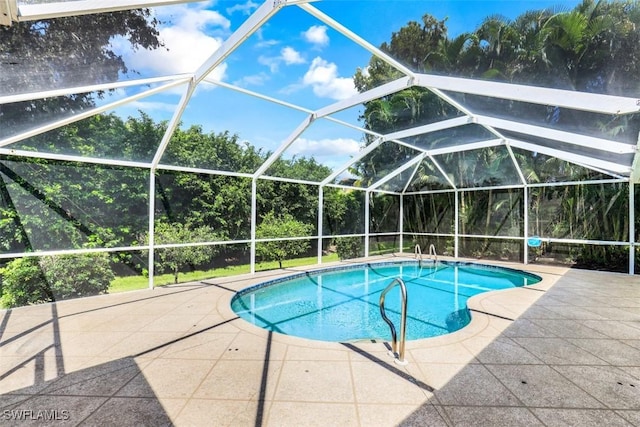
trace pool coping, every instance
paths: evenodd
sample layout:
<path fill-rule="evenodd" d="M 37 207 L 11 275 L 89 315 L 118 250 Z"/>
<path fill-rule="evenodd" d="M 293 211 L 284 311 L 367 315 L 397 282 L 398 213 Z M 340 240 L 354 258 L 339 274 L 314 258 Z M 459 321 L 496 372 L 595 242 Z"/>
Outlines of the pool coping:
<path fill-rule="evenodd" d="M 474 264 L 492 267 L 499 267 L 529 273 L 542 278 L 540 282 L 528 286 L 492 291 L 473 296 L 466 301 L 472 320 L 466 326 L 455 332 L 434 337 L 406 341 L 406 350 L 445 346 L 458 343 L 487 332 L 491 318 L 500 318 L 511 321 L 528 309 L 531 304 L 523 305 L 515 312 L 508 310 L 496 313 L 496 306 L 488 303 L 499 295 L 518 299 L 517 294 L 526 288 L 528 293 L 535 289 L 541 295 L 553 285 L 567 268 L 543 265 L 523 265 L 524 268 L 517 268 L 513 262 L 506 262 L 483 260 L 473 260 L 448 257 L 440 257 L 443 261 L 466 264 Z M 378 352 L 386 342 L 378 340 L 374 341 L 333 342 L 317 340 L 268 331 L 241 318 L 231 309 L 231 302 L 236 293 L 259 286 L 266 282 L 276 282 L 300 275 L 325 269 L 355 268 L 363 264 L 376 263 L 415 262 L 415 256 L 402 253 L 376 257 L 371 257 L 354 260 L 333 262 L 324 264 L 266 272 L 267 277 L 275 275 L 279 276 L 266 280 L 262 277 L 241 281 L 245 284 L 218 300 L 217 310 L 226 318 L 238 318 L 237 327 L 248 333 L 264 338 L 268 336 L 275 342 L 311 348 L 344 349 L 345 344 L 356 344 L 360 348 L 369 352 Z"/>

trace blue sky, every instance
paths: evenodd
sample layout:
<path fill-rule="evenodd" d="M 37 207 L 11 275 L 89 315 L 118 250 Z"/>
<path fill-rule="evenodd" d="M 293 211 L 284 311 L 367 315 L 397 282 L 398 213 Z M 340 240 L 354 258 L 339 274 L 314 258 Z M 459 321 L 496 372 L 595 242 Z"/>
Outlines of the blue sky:
<path fill-rule="evenodd" d="M 280 11 L 212 73 L 215 79 L 310 109 L 316 109 L 355 94 L 352 77 L 358 67 L 366 67 L 371 54 L 296 6 L 288 6 Z M 572 9 L 578 2 L 574 0 L 502 1 L 458 0 L 449 1 L 372 0 L 325 0 L 311 4 L 376 46 L 390 39 L 392 33 L 411 20 L 420 21 L 423 14 L 428 13 L 439 19 L 446 18 L 450 36 L 475 29 L 485 17 L 497 14 L 513 19 L 524 11 L 543 8 Z M 124 54 L 127 64 L 145 76 L 155 76 L 194 71 L 260 5 L 257 0 L 200 2 L 154 9 L 157 17 L 162 20 L 161 35 L 167 49 Z M 185 125 L 199 124 L 207 131 L 238 133 L 240 139 L 267 150 L 274 150 L 304 118 L 304 114 L 219 87 L 208 86 L 199 89 L 182 117 Z M 328 122 L 316 123 L 288 150 L 287 155 L 314 156 L 332 166 L 340 165 L 359 150 L 361 136 L 359 132 Z M 131 111 L 141 107 L 157 119 L 167 119 L 179 96 L 174 93 L 164 96 L 155 96 L 135 104 Z M 358 124 L 359 107 L 339 114 L 340 118 L 353 124 Z"/>

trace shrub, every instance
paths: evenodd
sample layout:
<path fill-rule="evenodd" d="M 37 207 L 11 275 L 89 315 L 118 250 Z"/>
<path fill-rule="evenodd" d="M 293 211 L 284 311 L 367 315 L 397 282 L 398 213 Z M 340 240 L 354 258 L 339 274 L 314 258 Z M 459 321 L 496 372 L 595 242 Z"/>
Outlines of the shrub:
<path fill-rule="evenodd" d="M 36 257 L 27 257 L 13 260 L 0 270 L 2 277 L 2 295 L 0 298 L 0 302 L 3 307 L 7 308 L 50 301 L 54 299 L 53 293 L 46 280 Z"/>
<path fill-rule="evenodd" d="M 110 283 L 115 277 L 110 267 L 109 256 L 105 253 L 91 253 L 93 254 L 49 256 L 41 258 L 40 264 L 56 300 L 95 295 L 106 293 Z"/>
<path fill-rule="evenodd" d="M 360 237 L 341 237 L 336 239 L 336 250 L 338 254 L 340 260 L 357 258 L 362 256 L 362 245 Z"/>
<path fill-rule="evenodd" d="M 7 264 L 0 272 L 3 279 L 1 291 L 0 304 L 7 308 L 25 305 L 106 293 L 110 282 L 114 279 L 114 275 L 110 267 L 108 254 L 102 253 L 92 254 L 47 256 L 42 258 L 30 257 L 16 259 Z"/>

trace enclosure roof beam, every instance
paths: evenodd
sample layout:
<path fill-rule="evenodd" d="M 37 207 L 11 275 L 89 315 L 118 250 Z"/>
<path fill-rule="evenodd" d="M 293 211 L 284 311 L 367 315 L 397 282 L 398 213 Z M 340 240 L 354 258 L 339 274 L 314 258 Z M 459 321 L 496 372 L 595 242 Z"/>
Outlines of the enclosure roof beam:
<path fill-rule="evenodd" d="M 638 141 L 632 164 L 632 170 L 630 176 L 630 180 L 635 183 L 640 182 L 640 131 L 638 134 Z"/>
<path fill-rule="evenodd" d="M 526 186 L 527 184 L 527 180 L 518 161 L 517 160 L 514 152 L 513 151 L 512 147 L 505 141 L 505 146 L 508 152 L 512 162 L 517 172 L 519 177 L 522 184 Z"/>
<path fill-rule="evenodd" d="M 368 190 L 374 190 L 388 182 L 406 170 L 414 166 L 419 164 L 425 157 L 427 153 L 421 153 L 414 158 L 392 171 L 388 173 L 382 178 L 368 187 Z"/>
<path fill-rule="evenodd" d="M 74 155 L 55 153 L 21 150 L 0 147 L 0 155 L 25 158 L 41 159 L 71 162 L 86 164 L 114 166 L 121 166 L 135 168 L 149 169 L 151 165 L 149 163 L 133 161 L 119 160 L 108 158 L 100 158 Z"/>
<path fill-rule="evenodd" d="M 204 80 L 205 82 L 241 93 L 250 96 L 296 110 L 308 114 L 312 114 L 313 110 L 303 107 L 278 99 L 228 83 L 213 79 L 211 76 L 206 76 Z"/>
<path fill-rule="evenodd" d="M 501 99 L 505 99 L 542 105 L 562 107 L 578 110 L 617 115 L 640 112 L 640 100 L 633 98 L 573 91 L 490 81 L 455 77 L 418 74 L 416 78 L 415 84 L 423 87 Z"/>
<path fill-rule="evenodd" d="M 519 122 L 480 115 L 475 115 L 475 121 L 479 124 L 521 133 L 533 135 L 547 139 L 550 139 L 584 147 L 615 153 L 632 153 L 636 151 L 636 146 L 615 141 L 578 134 L 540 126 L 531 125 Z"/>
<path fill-rule="evenodd" d="M 413 181 L 420 168 L 421 163 L 416 165 L 411 175 L 400 192 L 400 194 L 404 194 L 407 190 L 410 185 Z M 423 160 L 421 161 L 424 161 L 424 157 Z"/>
<path fill-rule="evenodd" d="M 41 134 L 49 131 L 90 117 L 131 102 L 175 87 L 185 83 L 179 80 L 168 83 L 117 101 L 94 108 L 83 111 L 74 115 L 27 131 L 4 139 L 0 139 L 0 147 L 6 146 L 15 142 Z"/>
<path fill-rule="evenodd" d="M 465 125 L 473 122 L 472 118 L 468 116 L 463 116 L 428 124 L 387 134 L 383 136 L 384 141 L 389 140 L 400 139 L 408 137 L 420 135 L 451 128 Z"/>
<path fill-rule="evenodd" d="M 363 92 L 320 109 L 316 113 L 318 117 L 323 117 L 364 103 L 376 99 L 383 97 L 392 93 L 398 92 L 411 86 L 410 78 L 404 77 Z"/>
<path fill-rule="evenodd" d="M 372 54 L 412 79 L 415 77 L 415 73 L 410 69 L 376 47 L 344 26 L 320 11 L 316 8 L 308 4 L 300 4 L 299 7 L 345 36 L 368 51 Z"/>
<path fill-rule="evenodd" d="M 427 150 L 427 153 L 433 156 L 456 152 L 468 151 L 498 146 L 504 144 L 504 140 L 500 139 L 489 139 L 491 140 L 486 140 L 467 143 L 448 147 L 444 147 L 437 149 Z"/>
<path fill-rule="evenodd" d="M 196 84 L 194 80 L 191 80 L 187 88 L 184 92 L 175 110 L 173 115 L 168 124 L 161 141 L 152 161 L 152 172 L 158 166 L 170 141 L 173 134 L 180 124 L 180 119 L 185 109 L 192 94 L 195 90 Z"/>
<path fill-rule="evenodd" d="M 452 188 L 452 189 L 456 190 L 458 188 L 457 187 L 453 181 L 446 172 L 445 170 L 439 163 L 432 155 L 429 155 L 429 158 L 439 171 Z"/>
<path fill-rule="evenodd" d="M 294 104 L 275 98 L 252 91 L 230 84 L 206 77 L 204 80 L 208 83 L 235 91 L 285 107 L 308 114 L 313 114 L 313 110 Z M 359 126 L 357 126 L 329 116 L 323 117 L 323 119 L 367 134 L 377 138 L 382 136 L 380 134 Z"/>
<path fill-rule="evenodd" d="M 259 177 L 265 173 L 269 168 L 297 139 L 311 124 L 315 120 L 315 116 L 311 114 L 304 119 L 300 124 L 286 139 L 270 156 L 258 169 L 253 175 L 254 179 Z"/>
<path fill-rule="evenodd" d="M 368 145 L 363 149 L 355 156 L 350 159 L 341 166 L 334 170 L 334 172 L 326 178 L 319 184 L 322 186 L 324 186 L 330 183 L 338 177 L 342 173 L 347 170 L 350 166 L 359 161 L 377 148 L 383 143 L 382 138 L 378 138 Z"/>
<path fill-rule="evenodd" d="M 419 147 L 401 140 L 394 140 L 393 142 L 406 147 L 426 153 L 431 156 L 433 156 L 450 153 L 468 151 L 501 145 L 506 142 L 502 139 L 496 139 L 478 141 L 455 145 L 434 149 L 427 149 Z"/>
<path fill-rule="evenodd" d="M 101 84 L 54 89 L 43 91 L 23 93 L 0 96 L 0 105 L 41 99 L 75 94 L 104 91 L 135 86 L 141 86 L 154 85 L 166 82 L 179 83 L 187 83 L 192 77 L 192 75 L 184 74 L 168 76 L 123 81 Z"/>
<path fill-rule="evenodd" d="M 507 139 L 511 146 L 534 152 L 536 152 L 563 160 L 600 171 L 608 171 L 607 174 L 616 173 L 625 175 L 629 175 L 631 171 L 631 167 L 612 162 L 601 160 L 586 156 L 578 155 L 574 153 L 542 146 L 519 140 L 510 138 Z"/>
<path fill-rule="evenodd" d="M 195 80 L 197 84 L 216 68 L 234 51 L 266 22 L 287 4 L 282 1 L 265 1 L 254 11 L 252 15 L 243 22 L 238 29 L 231 34 L 220 46 L 198 69 L 195 73 Z"/>
<path fill-rule="evenodd" d="M 102 13 L 170 5 L 194 2 L 198 0 L 111 0 L 107 1 L 103 0 L 76 0 L 78 1 L 39 2 L 36 4 L 21 4 L 17 6 L 17 13 L 12 20 L 17 22 L 50 19 L 62 17 Z M 0 0 L 13 5 L 17 4 L 17 0 Z"/>

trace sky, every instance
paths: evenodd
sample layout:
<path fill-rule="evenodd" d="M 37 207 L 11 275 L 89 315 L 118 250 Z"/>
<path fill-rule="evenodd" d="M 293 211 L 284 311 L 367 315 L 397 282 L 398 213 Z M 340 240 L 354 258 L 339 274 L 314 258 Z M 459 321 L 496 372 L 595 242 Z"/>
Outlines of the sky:
<path fill-rule="evenodd" d="M 356 94 L 352 77 L 358 68 L 364 69 L 372 56 L 369 52 L 296 6 L 287 6 L 280 11 L 230 55 L 211 75 L 213 79 L 312 110 L 328 105 Z M 139 50 L 133 53 L 121 39 L 113 42 L 122 51 L 127 65 L 140 74 L 135 77 L 156 76 L 193 72 L 261 5 L 258 0 L 224 1 L 218 0 L 155 8 L 155 16 L 161 21 L 160 32 L 165 48 L 152 51 Z M 446 19 L 450 36 L 475 29 L 486 16 L 500 15 L 512 20 L 526 10 L 548 8 L 564 10 L 573 8 L 578 2 L 574 0 L 500 1 L 456 0 L 327 0 L 310 3 L 375 46 L 390 40 L 391 34 L 411 20 L 419 21 L 426 12 L 439 19 Z M 207 132 L 229 132 L 265 151 L 274 151 L 309 114 L 280 106 L 218 86 L 205 85 L 198 89 L 182 116 L 182 127 L 198 124 Z M 359 151 L 362 144 L 360 132 L 323 120 L 315 122 L 286 152 L 285 156 L 311 156 L 332 167 L 342 164 Z M 143 99 L 122 110 L 124 114 L 135 115 L 134 110 L 143 109 L 155 119 L 169 119 L 179 97 L 178 90 L 167 94 Z M 340 112 L 336 117 L 353 125 L 359 125 L 360 107 Z"/>

